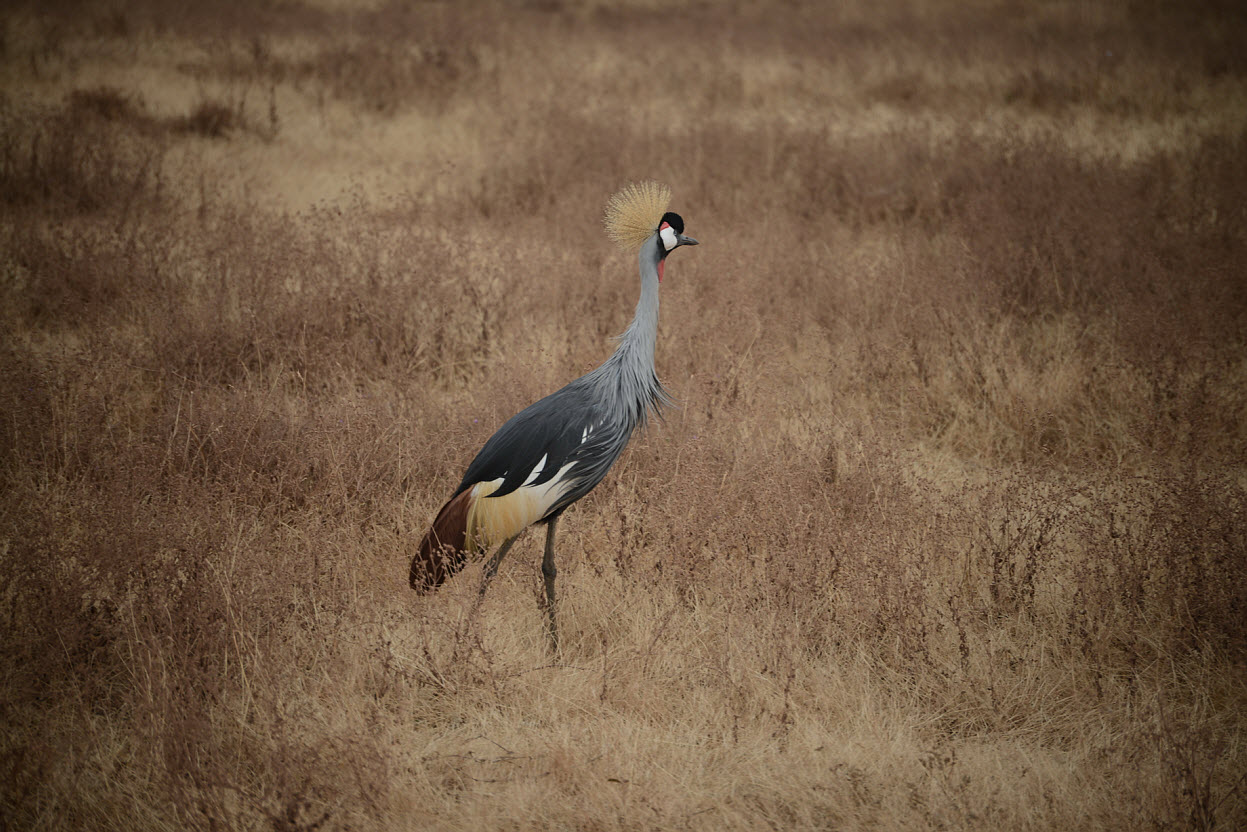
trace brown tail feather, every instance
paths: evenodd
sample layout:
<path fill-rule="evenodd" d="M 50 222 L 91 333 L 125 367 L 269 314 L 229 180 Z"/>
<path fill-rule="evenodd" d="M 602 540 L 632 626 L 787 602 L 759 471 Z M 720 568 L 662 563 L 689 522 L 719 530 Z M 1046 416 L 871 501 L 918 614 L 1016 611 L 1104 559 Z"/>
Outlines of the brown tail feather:
<path fill-rule="evenodd" d="M 473 488 L 469 488 L 443 506 L 433 524 L 422 540 L 417 553 L 411 562 L 409 580 L 411 588 L 423 593 L 431 591 L 439 586 L 463 566 L 466 554 L 464 550 L 469 509 L 471 505 Z"/>

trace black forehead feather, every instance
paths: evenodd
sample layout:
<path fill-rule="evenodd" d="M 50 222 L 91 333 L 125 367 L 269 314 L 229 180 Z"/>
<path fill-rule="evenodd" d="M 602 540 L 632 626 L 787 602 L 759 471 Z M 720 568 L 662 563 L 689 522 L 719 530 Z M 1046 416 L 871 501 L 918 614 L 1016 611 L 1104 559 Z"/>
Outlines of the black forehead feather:
<path fill-rule="evenodd" d="M 667 211 L 662 217 L 660 221 L 659 227 L 661 227 L 662 223 L 666 223 L 672 227 L 677 234 L 682 234 L 684 229 L 684 223 L 680 215 L 673 212 Z"/>

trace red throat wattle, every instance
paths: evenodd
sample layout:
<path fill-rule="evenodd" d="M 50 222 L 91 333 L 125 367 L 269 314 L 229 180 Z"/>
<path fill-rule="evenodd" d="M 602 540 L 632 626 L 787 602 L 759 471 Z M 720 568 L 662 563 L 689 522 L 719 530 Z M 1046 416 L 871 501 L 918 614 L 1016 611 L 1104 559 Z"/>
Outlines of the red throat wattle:
<path fill-rule="evenodd" d="M 665 257 L 659 261 L 657 266 L 658 278 L 661 284 L 663 279 L 665 262 Z M 662 222 L 659 228 L 659 232 L 671 226 L 666 222 Z"/>

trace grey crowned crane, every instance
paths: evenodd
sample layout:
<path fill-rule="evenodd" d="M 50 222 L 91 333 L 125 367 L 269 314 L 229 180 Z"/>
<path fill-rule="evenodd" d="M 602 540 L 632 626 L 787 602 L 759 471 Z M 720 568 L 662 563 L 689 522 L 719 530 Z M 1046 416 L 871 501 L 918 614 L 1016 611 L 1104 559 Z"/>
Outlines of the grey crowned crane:
<path fill-rule="evenodd" d="M 516 538 L 531 524 L 546 523 L 543 569 L 548 636 L 552 649 L 557 651 L 554 544 L 558 519 L 568 507 L 591 491 L 604 477 L 627 444 L 634 430 L 670 400 L 656 376 L 654 361 L 659 302 L 658 295 L 667 256 L 678 247 L 698 243 L 685 235 L 682 217 L 666 210 L 670 199 L 670 189 L 653 182 L 628 186 L 610 199 L 604 221 L 609 235 L 628 250 L 639 249 L 640 297 L 634 319 L 622 335 L 615 351 L 602 365 L 513 416 L 486 443 L 473 460 L 452 498 L 442 507 L 410 564 L 410 587 L 423 593 L 435 589 L 463 566 L 468 557 L 498 547 L 485 570 L 477 602 Z"/>

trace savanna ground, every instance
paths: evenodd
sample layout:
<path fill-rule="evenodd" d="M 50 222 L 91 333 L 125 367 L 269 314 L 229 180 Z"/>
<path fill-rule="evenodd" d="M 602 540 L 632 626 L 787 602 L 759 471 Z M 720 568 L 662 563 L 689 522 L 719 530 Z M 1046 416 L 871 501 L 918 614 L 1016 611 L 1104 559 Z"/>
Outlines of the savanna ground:
<path fill-rule="evenodd" d="M 0 478 L 0 828 L 7 829 L 1231 829 L 1247 823 L 1247 23 L 1236 4 L 882 2 L 809 8 L 778 3 L 484 4 L 114 3 L 10 8 L 1 27 Z M 634 260 L 612 248 L 599 225 L 605 199 L 624 182 L 667 181 L 699 247 L 675 253 L 664 283 L 657 369 L 682 406 L 633 442 L 607 481 L 564 517 L 560 561 L 562 655 L 547 654 L 538 604 L 541 532 L 528 533 L 472 616 L 479 565 L 427 598 L 405 586 L 412 548 L 482 442 L 507 416 L 603 360 L 631 316 L 638 289 Z"/>

